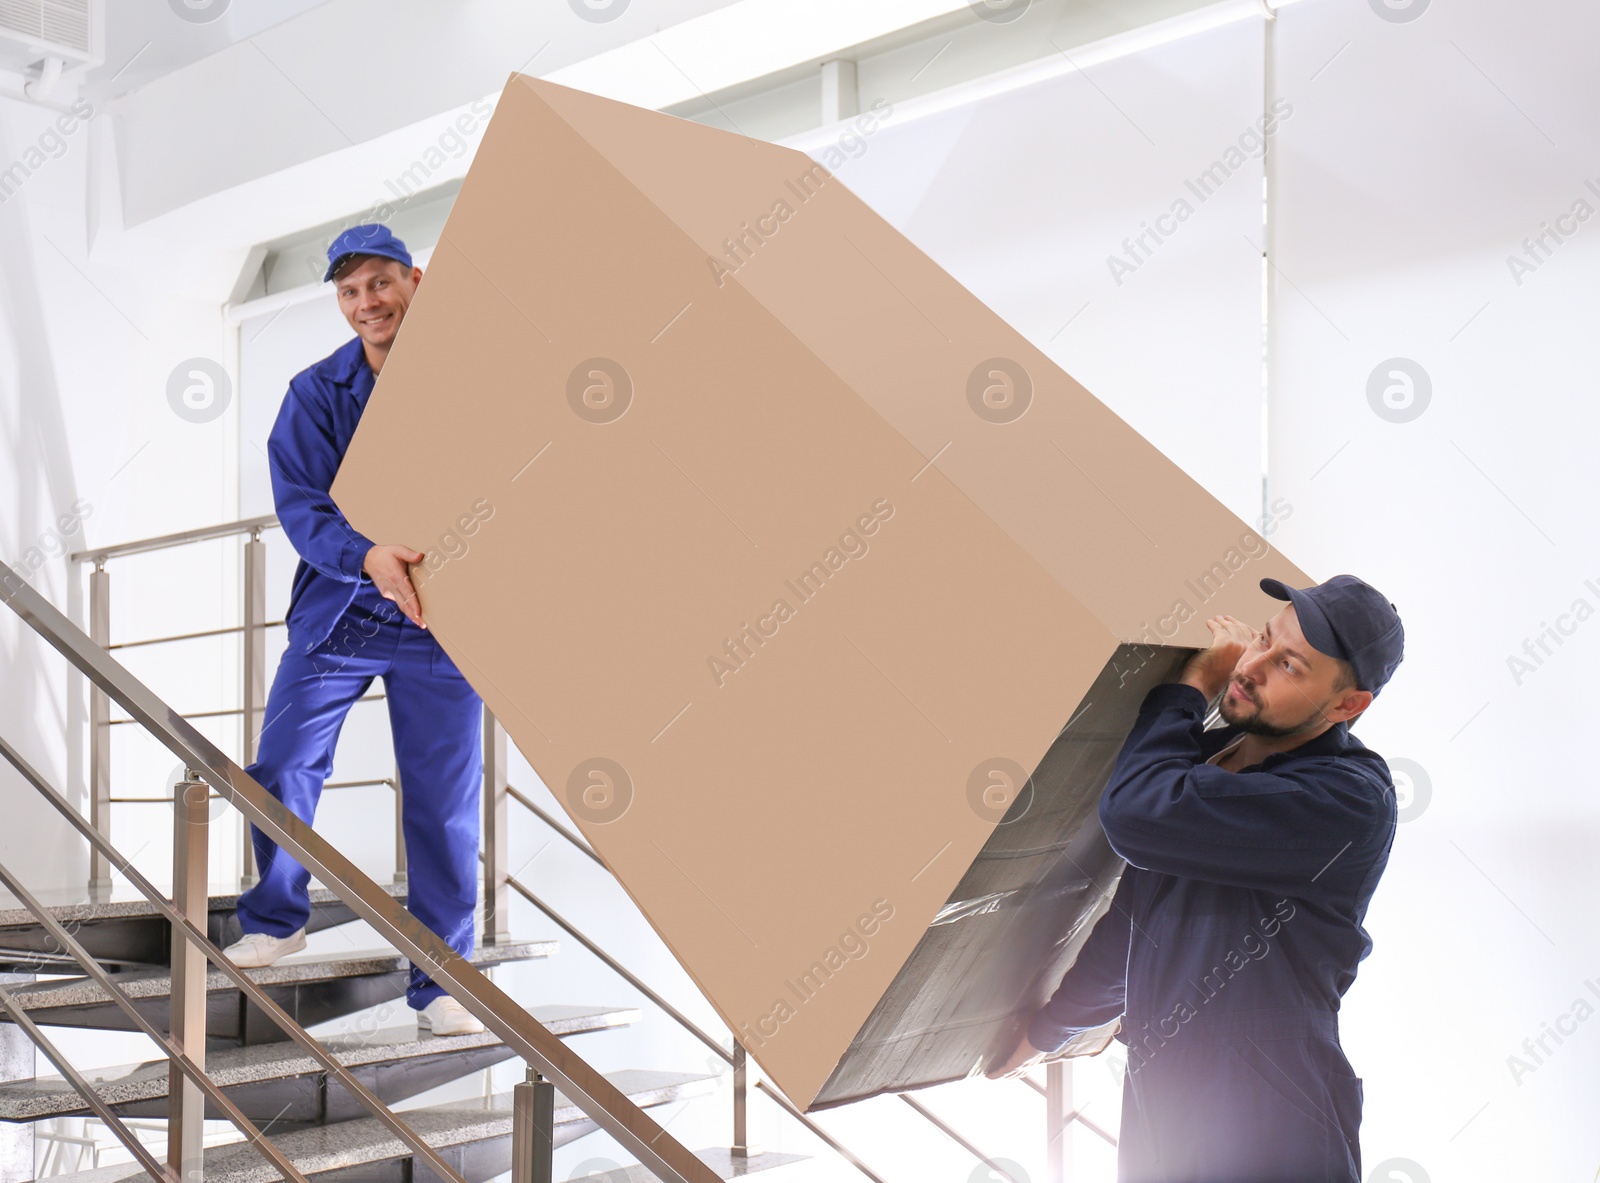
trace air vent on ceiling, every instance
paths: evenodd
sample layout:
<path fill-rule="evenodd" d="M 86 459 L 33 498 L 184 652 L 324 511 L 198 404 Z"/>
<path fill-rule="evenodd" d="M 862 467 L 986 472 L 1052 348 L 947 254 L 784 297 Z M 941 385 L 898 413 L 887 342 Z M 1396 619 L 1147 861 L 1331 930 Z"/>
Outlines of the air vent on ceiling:
<path fill-rule="evenodd" d="M 0 67 L 21 71 L 47 57 L 59 57 L 67 65 L 95 64 L 100 61 L 101 0 L 0 0 Z"/>

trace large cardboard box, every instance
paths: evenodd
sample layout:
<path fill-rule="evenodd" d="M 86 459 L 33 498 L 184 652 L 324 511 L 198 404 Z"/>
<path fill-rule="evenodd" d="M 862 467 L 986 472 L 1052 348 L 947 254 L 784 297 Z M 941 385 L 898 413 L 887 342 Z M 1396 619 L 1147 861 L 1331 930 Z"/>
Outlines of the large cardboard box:
<path fill-rule="evenodd" d="M 332 491 L 362 533 L 429 552 L 415 573 L 432 631 L 761 1068 L 802 1110 L 965 1076 L 1055 988 L 1120 870 L 1095 823 L 1095 799 L 1145 690 L 1210 638 L 1203 621 L 1219 611 L 1260 622 L 1277 606 L 1256 587 L 1260 576 L 1313 582 L 803 153 L 515 74 L 507 86 Z"/>

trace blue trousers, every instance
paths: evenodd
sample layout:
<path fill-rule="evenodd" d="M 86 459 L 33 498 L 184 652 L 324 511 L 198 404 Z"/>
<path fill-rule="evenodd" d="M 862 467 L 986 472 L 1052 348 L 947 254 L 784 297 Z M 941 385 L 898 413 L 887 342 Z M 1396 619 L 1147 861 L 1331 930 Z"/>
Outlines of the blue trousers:
<path fill-rule="evenodd" d="M 366 585 L 326 639 L 306 653 L 292 643 L 281 658 L 267 702 L 257 760 L 245 770 L 306 823 L 312 823 L 323 786 L 331 771 L 337 738 L 351 704 L 365 693 L 375 677 L 382 676 L 402 789 L 402 827 L 408 867 L 408 911 L 461 955 L 471 957 L 475 941 L 482 771 L 481 700 L 428 630 L 419 629 Z M 241 895 L 236 910 L 244 933 L 261 932 L 285 938 L 309 920 L 308 871 L 252 825 L 252 839 L 260 881 Z M 418 1010 L 446 992 L 413 964 L 407 990 L 407 1002 Z"/>

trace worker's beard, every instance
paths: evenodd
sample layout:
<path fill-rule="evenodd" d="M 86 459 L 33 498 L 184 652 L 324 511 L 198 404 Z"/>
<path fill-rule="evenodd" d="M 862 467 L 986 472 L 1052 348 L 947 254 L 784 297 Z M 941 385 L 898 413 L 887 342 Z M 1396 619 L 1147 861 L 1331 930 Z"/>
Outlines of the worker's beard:
<path fill-rule="evenodd" d="M 1225 692 L 1220 705 L 1220 711 L 1223 721 L 1248 733 L 1270 738 L 1292 737 L 1310 730 L 1324 721 L 1323 711 L 1314 707 L 1305 719 L 1293 726 L 1282 726 L 1267 722 L 1261 718 L 1261 708 L 1254 701 L 1242 706 L 1231 701 Z"/>

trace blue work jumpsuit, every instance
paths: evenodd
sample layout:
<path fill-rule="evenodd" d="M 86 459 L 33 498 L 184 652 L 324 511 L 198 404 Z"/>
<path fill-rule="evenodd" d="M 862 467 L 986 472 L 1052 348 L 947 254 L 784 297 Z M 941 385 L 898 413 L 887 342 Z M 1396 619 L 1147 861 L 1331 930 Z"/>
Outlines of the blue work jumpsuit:
<path fill-rule="evenodd" d="M 269 437 L 267 452 L 276 510 L 284 531 L 300 556 L 286 617 L 288 640 L 266 704 L 257 760 L 245 770 L 305 822 L 312 822 L 322 789 L 331 771 L 336 740 L 350 706 L 382 676 L 402 789 L 402 826 L 408 866 L 408 909 L 463 957 L 473 955 L 482 770 L 482 701 L 429 631 L 417 627 L 380 594 L 361 566 L 373 542 L 353 529 L 328 492 L 376 382 L 358 337 L 293 378 Z M 309 920 L 308 871 L 252 826 L 259 882 L 241 895 L 236 909 L 243 931 L 288 936 Z M 413 964 L 406 995 L 418 1010 L 445 992 Z"/>
<path fill-rule="evenodd" d="M 1339 1047 L 1337 1009 L 1371 943 L 1361 923 L 1390 850 L 1396 823 L 1396 797 L 1387 764 L 1339 723 L 1301 745 L 1233 773 L 1206 762 L 1242 735 L 1241 727 L 1202 728 L 1207 703 L 1201 690 L 1171 682 L 1149 690 L 1103 792 L 1098 812 L 1109 843 L 1128 862 L 1109 911 L 1097 924 L 1053 997 L 1031 1021 L 1027 1033 L 1037 1049 L 1057 1050 L 1079 1031 L 1123 1018 L 1117 1038 L 1128 1047 L 1118 1164 L 1120 1183 L 1359 1183 L 1362 1086 Z"/>

